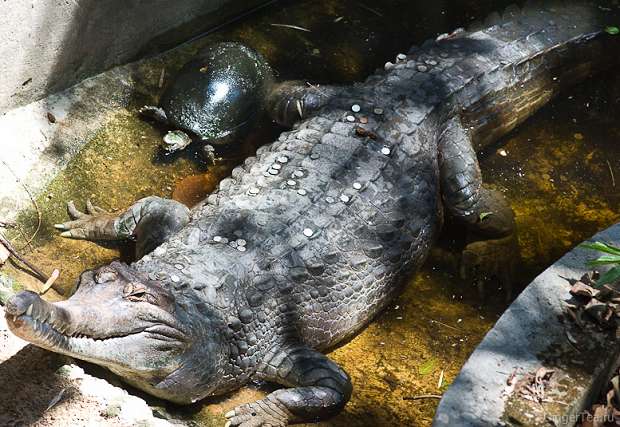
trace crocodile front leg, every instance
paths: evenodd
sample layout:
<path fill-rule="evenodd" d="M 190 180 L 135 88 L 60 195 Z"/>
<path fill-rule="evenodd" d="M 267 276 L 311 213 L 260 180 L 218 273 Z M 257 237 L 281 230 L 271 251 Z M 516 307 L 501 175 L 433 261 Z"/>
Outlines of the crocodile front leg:
<path fill-rule="evenodd" d="M 267 110 L 273 120 L 282 125 L 289 127 L 302 119 L 306 119 L 319 109 L 327 104 L 332 97 L 336 94 L 337 90 L 335 86 L 324 86 L 312 85 L 299 81 L 286 81 L 276 85 L 268 96 L 267 103 Z"/>
<path fill-rule="evenodd" d="M 111 214 L 87 201 L 86 212 L 80 212 L 72 202 L 68 202 L 68 212 L 73 221 L 58 224 L 54 227 L 62 231 L 61 237 L 94 241 L 113 241 L 136 240 L 136 254 L 137 260 L 163 243 L 173 234 L 185 226 L 190 221 L 190 212 L 187 207 L 175 201 L 152 196 L 140 200 L 119 215 Z"/>
<path fill-rule="evenodd" d="M 483 294 L 482 281 L 494 276 L 500 279 L 507 290 L 506 297 L 510 297 L 512 277 L 519 259 L 516 237 L 514 213 L 505 197 L 498 191 L 484 187 L 477 157 L 469 136 L 457 117 L 447 124 L 439 140 L 439 157 L 441 185 L 443 202 L 448 213 L 467 226 L 470 232 L 469 243 L 463 252 L 461 263 L 461 277 L 469 277 L 478 282 L 479 290 Z"/>
<path fill-rule="evenodd" d="M 294 346 L 272 352 L 266 356 L 257 373 L 257 378 L 278 383 L 290 387 L 275 391 L 262 400 L 240 406 L 226 414 L 228 421 L 227 426 L 253 427 L 258 426 L 283 426 L 294 423 L 314 422 L 329 418 L 340 412 L 350 398 L 352 387 L 349 377 L 340 367 L 324 355 L 305 346 Z"/>

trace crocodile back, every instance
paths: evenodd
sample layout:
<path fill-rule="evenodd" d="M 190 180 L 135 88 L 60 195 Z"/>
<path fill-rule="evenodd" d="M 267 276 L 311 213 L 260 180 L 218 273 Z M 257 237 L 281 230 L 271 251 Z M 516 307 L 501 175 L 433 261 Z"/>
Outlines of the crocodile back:
<path fill-rule="evenodd" d="M 566 85 L 575 82 L 609 62 L 600 50 L 619 44 L 601 31 L 604 27 L 596 6 L 544 6 L 533 11 L 507 10 L 502 21 L 488 24 L 484 30 L 448 35 L 416 47 L 361 84 L 335 90 L 328 105 L 267 146 L 235 170 L 208 199 L 194 209 L 192 223 L 137 266 L 143 270 L 159 269 L 175 282 L 193 288 L 207 304 L 217 307 L 228 321 L 236 367 L 254 366 L 261 353 L 279 341 L 301 341 L 319 349 L 330 347 L 363 327 L 398 292 L 400 282 L 423 262 L 440 227 L 442 215 L 436 144 L 448 120 L 460 115 L 475 141 L 486 145 L 524 120 Z M 361 111 L 351 111 L 355 104 Z"/>

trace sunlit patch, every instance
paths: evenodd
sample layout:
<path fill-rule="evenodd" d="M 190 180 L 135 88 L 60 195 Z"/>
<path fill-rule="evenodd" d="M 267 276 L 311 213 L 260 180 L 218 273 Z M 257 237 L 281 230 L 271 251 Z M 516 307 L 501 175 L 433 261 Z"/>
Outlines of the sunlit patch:
<path fill-rule="evenodd" d="M 228 84 L 224 82 L 219 82 L 215 84 L 215 88 L 214 93 L 212 98 L 213 102 L 220 102 L 225 99 L 230 90 L 230 88 Z"/>

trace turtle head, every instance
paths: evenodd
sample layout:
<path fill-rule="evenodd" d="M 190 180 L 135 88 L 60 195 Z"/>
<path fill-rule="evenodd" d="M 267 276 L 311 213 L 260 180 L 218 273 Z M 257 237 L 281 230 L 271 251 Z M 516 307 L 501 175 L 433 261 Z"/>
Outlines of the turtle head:
<path fill-rule="evenodd" d="M 160 102 L 170 124 L 185 132 L 189 133 L 210 144 L 219 145 L 233 141 L 249 130 L 264 108 L 267 96 L 273 83 L 273 74 L 271 68 L 260 54 L 252 49 L 239 43 L 228 42 L 215 44 L 204 49 L 196 58 L 185 65 L 165 91 Z"/>

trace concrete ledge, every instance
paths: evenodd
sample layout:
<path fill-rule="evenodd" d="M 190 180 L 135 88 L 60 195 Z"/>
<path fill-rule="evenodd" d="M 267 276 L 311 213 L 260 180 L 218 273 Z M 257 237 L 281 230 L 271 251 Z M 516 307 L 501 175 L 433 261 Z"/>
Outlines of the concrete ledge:
<path fill-rule="evenodd" d="M 133 60 L 147 52 L 159 51 L 170 48 L 219 24 L 259 5 L 267 3 L 267 0 L 178 0 L 174 1 L 158 0 L 76 0 L 72 1 L 42 0 L 33 1 L 5 0 L 0 5 L 0 73 L 2 80 L 0 87 L 0 113 L 17 106 L 24 105 L 68 87 L 85 78 L 120 64 Z"/>
<path fill-rule="evenodd" d="M 577 415 L 590 404 L 619 361 L 620 349 L 608 334 L 585 334 L 565 317 L 567 301 L 571 300 L 569 283 L 562 278 L 578 278 L 587 271 L 585 261 L 597 255 L 591 251 L 575 248 L 547 269 L 532 282 L 506 311 L 472 354 L 451 386 L 444 395 L 438 407 L 433 425 L 437 427 L 478 426 L 514 426 L 518 425 L 539 426 L 573 426 Z M 514 374 L 517 381 L 529 372 L 534 372 L 542 367 L 555 370 L 543 404 L 534 404 L 510 392 L 507 386 L 509 377 Z M 592 239 L 620 245 L 620 223 L 596 235 Z M 575 342 L 570 343 L 567 331 Z"/>

